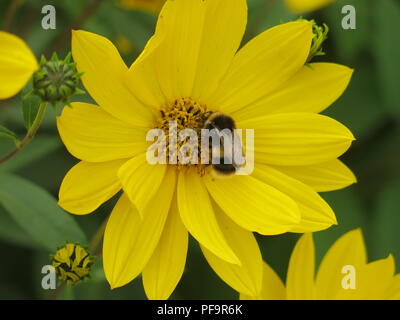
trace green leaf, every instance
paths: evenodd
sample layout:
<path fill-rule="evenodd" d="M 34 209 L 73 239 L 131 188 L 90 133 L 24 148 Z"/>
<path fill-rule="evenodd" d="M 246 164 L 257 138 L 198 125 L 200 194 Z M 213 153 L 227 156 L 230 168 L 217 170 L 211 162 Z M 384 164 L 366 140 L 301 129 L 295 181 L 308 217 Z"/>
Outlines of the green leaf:
<path fill-rule="evenodd" d="M 400 183 L 398 183 L 388 187 L 378 198 L 378 204 L 373 218 L 371 222 L 371 232 L 373 241 L 370 241 L 369 246 L 372 260 L 386 258 L 389 254 L 393 254 L 396 259 L 398 270 L 400 265 L 400 247 L 399 234 L 400 216 L 399 212 L 400 204 Z"/>
<path fill-rule="evenodd" d="M 398 33 L 400 29 L 400 6 L 399 2 L 391 0 L 374 1 L 374 14 L 373 16 L 375 20 L 371 43 L 373 52 L 375 55 L 379 73 L 380 87 L 386 107 L 392 114 L 400 115 L 400 92 L 399 88 L 400 80 L 400 42 L 398 37 Z"/>
<path fill-rule="evenodd" d="M 41 100 L 38 96 L 32 95 L 28 95 L 27 97 L 23 99 L 22 105 L 23 109 L 23 115 L 25 126 L 28 130 L 29 130 L 33 123 L 36 117 L 41 101 Z"/>
<path fill-rule="evenodd" d="M 40 135 L 33 140 L 14 157 L 6 162 L 0 165 L 0 171 L 16 171 L 21 169 L 27 166 L 53 152 L 61 146 L 60 141 L 58 137 Z"/>
<path fill-rule="evenodd" d="M 58 300 L 75 300 L 74 287 L 74 286 L 67 285 L 62 292 L 61 292 L 59 297 Z"/>
<path fill-rule="evenodd" d="M 0 173 L 0 203 L 11 215 L 21 228 L 42 246 L 52 252 L 67 241 L 80 243 L 86 245 L 87 241 L 83 232 L 72 216 L 60 209 L 57 204 L 56 200 L 46 191 L 29 181 L 25 179 L 9 173 Z"/>
<path fill-rule="evenodd" d="M 23 247 L 32 248 L 36 246 L 32 241 L 31 237 L 25 233 L 23 229 L 15 222 L 5 210 L 5 209 L 0 206 L 0 238 L 6 242 L 19 246 Z"/>
<path fill-rule="evenodd" d="M 0 140 L 1 138 L 13 140 L 14 142 L 18 141 L 18 138 L 16 134 L 10 130 L 5 127 L 0 125 Z"/>

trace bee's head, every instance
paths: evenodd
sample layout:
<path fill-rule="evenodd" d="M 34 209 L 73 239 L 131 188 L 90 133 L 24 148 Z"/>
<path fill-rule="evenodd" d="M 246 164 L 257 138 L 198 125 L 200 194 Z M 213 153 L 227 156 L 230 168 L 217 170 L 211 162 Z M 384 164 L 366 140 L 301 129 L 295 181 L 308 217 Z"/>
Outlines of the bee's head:
<path fill-rule="evenodd" d="M 205 129 L 209 129 L 210 130 L 214 129 L 223 130 L 225 129 L 234 130 L 236 126 L 234 121 L 230 116 L 217 112 L 215 112 L 209 117 L 205 123 Z"/>

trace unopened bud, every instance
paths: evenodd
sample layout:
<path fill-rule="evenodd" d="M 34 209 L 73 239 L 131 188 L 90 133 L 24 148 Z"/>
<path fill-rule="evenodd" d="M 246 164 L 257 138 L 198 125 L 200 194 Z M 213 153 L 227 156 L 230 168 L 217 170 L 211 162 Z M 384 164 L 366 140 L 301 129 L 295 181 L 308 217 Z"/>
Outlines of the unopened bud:
<path fill-rule="evenodd" d="M 84 93 L 81 89 L 78 88 L 82 74 L 77 72 L 76 67 L 76 63 L 71 62 L 71 54 L 68 54 L 64 60 L 59 60 L 57 55 L 55 52 L 50 60 L 46 60 L 46 58 L 42 56 L 40 63 L 40 70 L 33 75 L 33 93 L 38 96 L 44 101 L 56 105 L 59 103 L 69 104 L 69 99 L 74 95 Z"/>

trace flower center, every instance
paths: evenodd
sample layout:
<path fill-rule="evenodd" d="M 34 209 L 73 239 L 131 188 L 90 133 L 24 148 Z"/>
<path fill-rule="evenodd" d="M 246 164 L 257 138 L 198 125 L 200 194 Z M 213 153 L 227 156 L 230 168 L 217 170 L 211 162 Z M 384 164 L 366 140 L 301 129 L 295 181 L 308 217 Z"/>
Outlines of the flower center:
<path fill-rule="evenodd" d="M 197 102 L 190 98 L 180 98 L 160 109 L 160 117 L 158 120 L 156 127 L 163 130 L 166 137 L 166 149 L 167 163 L 174 164 L 174 160 L 170 158 L 172 154 L 175 157 L 178 152 L 182 151 L 183 146 L 187 147 L 187 159 L 183 163 L 179 158 L 176 164 L 179 168 L 194 166 L 199 170 L 199 173 L 204 174 L 205 166 L 201 164 L 201 132 L 207 120 L 214 112 L 207 110 L 207 106 Z M 180 134 L 186 129 L 192 130 L 194 136 L 188 136 L 181 139 Z M 197 152 L 193 152 L 194 144 L 197 149 Z M 173 122 L 174 127 L 170 127 Z M 172 145 L 171 141 L 175 141 Z M 192 158 L 196 158 L 194 162 Z"/>
<path fill-rule="evenodd" d="M 167 134 L 168 134 L 170 122 L 174 121 L 177 123 L 177 127 L 178 131 L 185 129 L 191 129 L 195 130 L 199 132 L 203 127 L 205 122 L 208 118 L 213 112 L 211 111 L 207 111 L 207 106 L 199 103 L 195 101 L 190 98 L 181 98 L 177 99 L 170 104 L 160 110 L 161 116 L 158 122 L 158 128 L 162 129 Z"/>

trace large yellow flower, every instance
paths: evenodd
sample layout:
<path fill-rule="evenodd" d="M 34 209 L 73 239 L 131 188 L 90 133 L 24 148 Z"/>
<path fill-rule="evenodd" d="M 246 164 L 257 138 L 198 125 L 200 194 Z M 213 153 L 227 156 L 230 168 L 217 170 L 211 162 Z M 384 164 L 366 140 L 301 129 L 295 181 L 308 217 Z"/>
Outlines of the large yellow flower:
<path fill-rule="evenodd" d="M 392 255 L 385 259 L 367 263 L 367 254 L 361 230 L 357 229 L 344 235 L 335 242 L 326 254 L 321 263 L 316 278 L 314 278 L 315 266 L 315 252 L 312 234 L 304 234 L 297 243 L 291 255 L 286 281 L 286 287 L 270 266 L 264 263 L 264 274 L 263 287 L 261 293 L 255 297 L 242 294 L 240 299 L 280 300 L 285 299 L 295 300 L 317 299 L 330 300 L 334 299 L 343 300 L 365 300 L 400 299 L 400 275 L 395 275 L 395 265 Z"/>
<path fill-rule="evenodd" d="M 6 99 L 11 97 L 18 93 L 26 84 L 33 74 L 39 67 L 37 60 L 30 49 L 22 39 L 12 34 L 0 30 L 0 99 Z"/>
<path fill-rule="evenodd" d="M 137 61 L 128 69 L 115 48 L 106 38 L 83 31 L 73 32 L 72 52 L 86 88 L 99 106 L 83 103 L 74 103 L 71 108 L 65 107 L 57 122 L 60 135 L 69 152 L 82 161 L 69 171 L 60 187 L 59 204 L 73 214 L 89 214 L 122 189 L 122 194 L 108 221 L 103 246 L 104 267 L 107 280 L 113 288 L 123 286 L 142 273 L 145 290 L 149 298 L 169 298 L 184 271 L 188 242 L 188 232 L 199 242 L 207 259 L 216 272 L 236 290 L 254 295 L 260 291 L 262 280 L 262 258 L 253 232 L 269 235 L 291 232 L 308 232 L 325 229 L 336 223 L 336 218 L 330 207 L 316 192 L 340 189 L 355 182 L 354 174 L 337 159 L 348 149 L 354 138 L 349 130 L 331 118 L 317 114 L 330 105 L 343 93 L 351 78 L 352 70 L 344 66 L 328 63 L 317 63 L 305 66 L 310 50 L 312 38 L 312 24 L 304 21 L 287 23 L 270 29 L 255 38 L 238 51 L 246 27 L 247 9 L 246 0 L 170 0 L 164 6 L 154 35 Z M 199 120 L 204 114 L 217 112 L 232 116 L 238 128 L 255 129 L 255 172 L 251 175 L 236 175 L 223 179 L 214 178 L 211 167 L 199 175 L 199 167 L 179 165 L 150 165 L 146 160 L 146 132 L 152 128 L 163 128 L 167 119 L 175 119 L 184 127 L 202 126 Z"/>
<path fill-rule="evenodd" d="M 334 1 L 335 0 L 285 0 L 286 5 L 290 11 L 294 12 L 295 13 L 303 13 L 317 10 L 322 8 L 328 5 Z"/>

